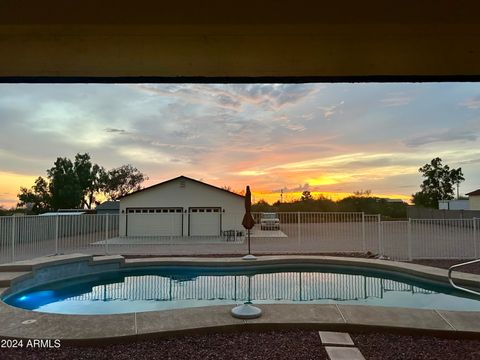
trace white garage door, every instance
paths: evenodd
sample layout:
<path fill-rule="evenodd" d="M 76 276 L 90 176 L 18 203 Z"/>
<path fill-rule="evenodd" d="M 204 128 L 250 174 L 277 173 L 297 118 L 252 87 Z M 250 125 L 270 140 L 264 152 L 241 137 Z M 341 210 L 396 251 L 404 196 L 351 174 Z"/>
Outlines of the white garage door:
<path fill-rule="evenodd" d="M 131 208 L 127 210 L 127 236 L 182 236 L 183 220 L 183 208 Z"/>
<path fill-rule="evenodd" d="M 189 236 L 220 236 L 221 220 L 221 208 L 211 208 L 190 208 L 189 221 Z"/>

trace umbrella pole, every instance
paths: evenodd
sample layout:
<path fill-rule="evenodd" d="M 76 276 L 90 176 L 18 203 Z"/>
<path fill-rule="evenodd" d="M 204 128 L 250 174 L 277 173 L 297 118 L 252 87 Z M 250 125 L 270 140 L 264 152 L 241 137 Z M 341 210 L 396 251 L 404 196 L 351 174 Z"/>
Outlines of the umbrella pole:
<path fill-rule="evenodd" d="M 248 250 L 248 254 L 243 257 L 243 260 L 255 260 L 257 259 L 256 256 L 252 255 L 251 252 L 250 234 L 250 229 L 247 229 L 247 238 Z"/>

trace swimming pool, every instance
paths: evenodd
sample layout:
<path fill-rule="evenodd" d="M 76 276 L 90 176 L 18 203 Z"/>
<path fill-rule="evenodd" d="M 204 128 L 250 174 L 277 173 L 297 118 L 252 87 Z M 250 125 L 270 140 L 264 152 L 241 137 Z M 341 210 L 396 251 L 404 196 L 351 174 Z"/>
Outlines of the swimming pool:
<path fill-rule="evenodd" d="M 292 303 L 297 304 L 349 304 L 434 309 L 480 311 L 480 298 L 453 289 L 449 284 L 386 270 L 352 266 L 313 264 L 282 264 L 241 267 L 237 266 L 220 267 L 196 266 L 149 266 L 108 271 L 51 282 L 25 289 L 14 289 L 4 295 L 3 301 L 10 305 L 38 312 L 70 314 L 113 314 L 152 311 L 214 305 L 238 304 L 248 301 L 258 304 Z"/>

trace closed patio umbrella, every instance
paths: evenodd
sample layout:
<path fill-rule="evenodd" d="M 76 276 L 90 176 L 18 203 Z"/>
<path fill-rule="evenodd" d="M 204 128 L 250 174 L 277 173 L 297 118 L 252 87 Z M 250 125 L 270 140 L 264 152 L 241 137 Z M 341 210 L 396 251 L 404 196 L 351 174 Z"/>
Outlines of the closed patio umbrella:
<path fill-rule="evenodd" d="M 250 230 L 254 227 L 255 223 L 251 213 L 251 194 L 250 187 L 248 186 L 246 187 L 245 202 L 245 213 L 242 222 L 242 224 L 247 231 L 248 251 L 248 255 L 243 259 L 255 259 L 255 258 L 252 254 L 251 256 L 250 239 Z"/>
<path fill-rule="evenodd" d="M 248 296 L 247 300 L 244 304 L 237 306 L 231 310 L 231 316 L 242 319 L 251 319 L 260 317 L 262 313 L 262 310 L 252 305 L 251 300 L 251 278 L 248 274 Z M 250 230 L 254 227 L 255 223 L 251 213 L 251 195 L 250 188 L 248 185 L 246 188 L 245 201 L 245 214 L 243 218 L 242 224 L 247 231 L 248 237 L 248 254 L 242 258 L 245 260 L 256 260 L 256 257 L 250 253 Z"/>

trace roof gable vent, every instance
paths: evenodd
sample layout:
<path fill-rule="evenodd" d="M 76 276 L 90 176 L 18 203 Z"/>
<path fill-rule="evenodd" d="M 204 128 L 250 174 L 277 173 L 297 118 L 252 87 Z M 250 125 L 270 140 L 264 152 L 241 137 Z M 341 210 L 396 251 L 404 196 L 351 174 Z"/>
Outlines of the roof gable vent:
<path fill-rule="evenodd" d="M 180 179 L 180 188 L 184 188 L 186 187 L 186 183 L 185 179 Z"/>

